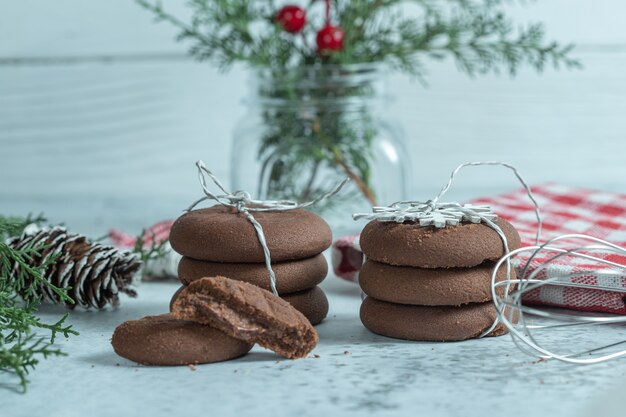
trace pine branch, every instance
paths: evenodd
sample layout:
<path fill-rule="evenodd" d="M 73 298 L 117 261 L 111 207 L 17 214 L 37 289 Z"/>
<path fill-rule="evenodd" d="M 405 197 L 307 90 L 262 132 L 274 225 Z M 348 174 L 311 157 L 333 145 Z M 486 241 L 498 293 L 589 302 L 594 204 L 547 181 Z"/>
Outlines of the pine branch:
<path fill-rule="evenodd" d="M 146 266 L 151 262 L 164 258 L 168 256 L 167 240 L 158 241 L 154 233 L 146 240 L 146 231 L 144 228 L 136 238 L 133 252 L 140 256 L 139 258 L 143 265 Z M 147 268 L 142 268 L 142 275 L 146 275 Z"/>
<path fill-rule="evenodd" d="M 159 20 L 169 22 L 180 30 L 178 40 L 190 42 L 190 54 L 200 60 L 213 60 L 222 68 L 227 68 L 237 61 L 251 66 L 282 70 L 309 64 L 334 64 L 345 65 L 385 61 L 398 71 L 425 78 L 425 60 L 453 58 L 460 70 L 472 76 L 506 69 L 512 76 L 524 65 L 541 72 L 548 63 L 555 67 L 578 68 L 581 63 L 570 56 L 573 49 L 573 45 L 562 45 L 545 39 L 543 24 L 535 23 L 524 29 L 516 29 L 511 20 L 504 15 L 502 5 L 512 1 L 500 0 L 385 0 L 335 1 L 338 24 L 345 32 L 344 49 L 328 56 L 319 56 L 310 46 L 318 27 L 310 23 L 302 34 L 303 42 L 284 32 L 272 21 L 276 11 L 271 2 L 240 0 L 190 0 L 189 4 L 192 14 L 190 22 L 186 23 L 164 10 L 160 2 L 152 0 L 136 0 L 137 3 L 149 11 Z M 416 18 L 406 18 L 401 7 L 409 2 L 421 11 Z M 311 2 L 307 10 L 309 14 L 320 13 L 319 2 Z M 316 21 L 313 15 L 309 22 Z"/>
<path fill-rule="evenodd" d="M 33 224 L 38 226 L 46 222 L 48 220 L 41 214 L 34 216 L 28 213 L 27 217 L 4 216 L 0 216 L 0 241 L 4 241 L 10 237 L 21 235 L 27 226 Z"/>
<path fill-rule="evenodd" d="M 59 349 L 55 348 L 43 338 L 31 333 L 24 333 L 22 337 L 13 344 L 7 344 L 0 340 L 0 367 L 0 371 L 15 375 L 20 382 L 20 387 L 22 392 L 26 392 L 28 381 L 28 374 L 30 370 L 34 369 L 39 362 L 39 357 L 47 358 L 51 356 L 66 356 L 66 354 Z"/>
<path fill-rule="evenodd" d="M 30 246 L 18 251 L 6 244 L 4 238 L 14 236 L 22 232 L 25 226 L 43 219 L 29 217 L 24 219 L 0 217 L 0 236 L 4 237 L 0 242 L 0 372 L 6 372 L 17 377 L 20 389 L 25 393 L 28 382 L 27 375 L 39 362 L 39 358 L 64 355 L 62 351 L 52 346 L 58 333 L 66 337 L 79 334 L 66 324 L 67 314 L 54 324 L 44 323 L 36 314 L 41 301 L 36 288 L 42 285 L 67 302 L 72 302 L 65 289 L 54 287 L 43 276 L 44 271 L 55 261 L 53 257 L 39 267 L 31 267 L 28 262 L 40 253 L 43 247 Z M 36 333 L 37 330 L 46 331 L 47 336 Z M 17 272 L 13 269 L 16 263 L 20 266 Z"/>

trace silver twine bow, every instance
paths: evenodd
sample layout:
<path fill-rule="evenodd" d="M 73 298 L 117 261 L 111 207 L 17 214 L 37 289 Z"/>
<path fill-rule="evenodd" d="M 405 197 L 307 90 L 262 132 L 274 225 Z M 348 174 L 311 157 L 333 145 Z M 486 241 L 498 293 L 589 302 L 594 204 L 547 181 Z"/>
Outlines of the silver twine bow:
<path fill-rule="evenodd" d="M 372 213 L 357 213 L 352 215 L 354 220 L 364 219 L 388 222 L 394 221 L 400 223 L 407 221 L 412 222 L 417 222 L 422 226 L 434 226 L 438 228 L 442 228 L 448 225 L 457 225 L 463 221 L 475 223 L 484 222 L 499 232 L 506 247 L 506 239 L 497 225 L 493 222 L 497 217 L 488 205 L 462 205 L 456 202 L 450 202 L 440 203 L 439 201 L 450 188 L 456 175 L 464 168 L 470 166 L 502 166 L 511 170 L 525 189 L 535 208 L 535 213 L 538 223 L 538 227 L 536 235 L 536 242 L 540 236 L 542 223 L 538 205 L 529 187 L 515 167 L 507 163 L 496 161 L 483 161 L 481 162 L 469 162 L 459 165 L 451 174 L 447 183 L 440 191 L 436 197 L 425 202 L 413 201 L 402 201 L 394 203 L 389 206 L 376 206 L 372 208 Z"/>
<path fill-rule="evenodd" d="M 228 192 L 215 175 L 206 167 L 202 160 L 196 162 L 196 166 L 198 170 L 198 176 L 205 196 L 194 202 L 186 211 L 190 211 L 200 203 L 207 200 L 213 200 L 224 206 L 235 208 L 239 213 L 243 213 L 255 229 L 259 242 L 263 248 L 265 263 L 269 274 L 271 291 L 278 296 L 276 285 L 276 277 L 271 265 L 271 256 L 262 226 L 254 217 L 251 213 L 258 212 L 287 211 L 309 207 L 338 193 L 349 180 L 347 177 L 330 191 L 319 196 L 311 201 L 303 203 L 299 203 L 288 200 L 253 200 L 248 192 L 242 191 Z M 224 193 L 222 194 L 214 194 L 208 189 L 207 182 L 207 176 L 211 179 L 214 184 Z"/>
<path fill-rule="evenodd" d="M 482 162 L 469 162 L 459 165 L 451 174 L 447 183 L 440 191 L 436 197 L 425 202 L 413 201 L 402 201 L 394 203 L 389 206 L 376 206 L 372 208 L 372 213 L 356 213 L 352 216 L 354 220 L 362 219 L 401 223 L 406 221 L 413 222 L 418 222 L 421 227 L 431 226 L 442 228 L 448 225 L 455 226 L 462 222 L 485 223 L 494 229 L 501 236 L 505 249 L 507 245 L 506 238 L 500 228 L 493 222 L 497 217 L 488 205 L 472 205 L 468 204 L 462 205 L 456 202 L 448 202 L 440 203 L 439 201 L 451 187 L 455 177 L 461 169 L 470 166 L 502 166 L 511 170 L 523 186 L 534 206 L 538 225 L 535 241 L 539 241 L 542 223 L 538 205 L 529 187 L 515 167 L 507 163 L 496 161 L 484 161 Z"/>

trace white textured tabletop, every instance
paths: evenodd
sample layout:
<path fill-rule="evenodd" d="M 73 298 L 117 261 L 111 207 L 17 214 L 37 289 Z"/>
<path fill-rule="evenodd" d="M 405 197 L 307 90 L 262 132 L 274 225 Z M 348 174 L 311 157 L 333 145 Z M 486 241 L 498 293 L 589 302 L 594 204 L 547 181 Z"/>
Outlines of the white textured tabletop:
<path fill-rule="evenodd" d="M 132 1 L 26 0 L 0 3 L 0 214 L 45 213 L 52 223 L 64 222 L 74 231 L 98 238 L 113 226 L 134 233 L 158 221 L 175 217 L 200 195 L 193 163 L 201 157 L 228 186 L 233 129 L 247 112 L 240 103 L 249 97 L 248 74 L 242 67 L 223 75 L 210 64 L 185 58 L 187 45 L 174 43 L 175 29 L 165 24 L 154 25 L 153 18 Z M 359 294 L 355 286 L 330 276 L 323 285 L 331 300 L 331 317 L 317 328 L 322 338 L 313 358 L 289 361 L 257 348 L 239 360 L 190 368 L 144 368 L 115 356 L 108 341 L 115 326 L 128 319 L 165 312 L 176 283 L 142 284 L 139 299 L 123 299 L 119 311 L 73 313 L 70 320 L 82 334 L 62 344 L 70 356 L 42 361 L 31 377 L 30 391 L 23 396 L 5 389 L 4 375 L 0 375 L 0 417 L 86 417 L 140 415 L 152 417 L 185 415 L 334 417 L 343 415 L 426 416 L 626 416 L 626 359 L 593 366 L 574 366 L 556 362 L 538 362 L 518 351 L 509 337 L 456 343 L 411 343 L 375 336 L 363 328 L 358 318 Z M 414 159 L 411 196 L 418 199 L 434 197 L 457 164 L 470 160 L 504 160 L 515 164 L 532 184 L 552 182 L 621 192 L 625 191 L 626 118 L 626 41 L 624 0 L 555 0 L 536 2 L 508 2 L 507 8 L 521 25 L 534 20 L 547 23 L 549 38 L 578 44 L 576 55 L 584 62 L 584 71 L 522 71 L 515 78 L 494 74 L 474 79 L 463 76 L 452 62 L 428 63 L 428 87 L 398 74 L 389 78 L 389 94 L 397 99 L 386 109 L 406 130 L 408 152 Z M 509 192 L 516 186 L 511 177 L 470 172 L 450 198 L 457 201 Z M 587 330 L 601 343 L 626 332 L 626 326 Z M 558 336 L 577 344 L 584 335 L 580 329 Z M 185 17 L 185 2 L 168 1 L 167 7 Z M 50 309 L 43 313 L 52 321 L 62 310 Z"/>
<path fill-rule="evenodd" d="M 257 416 L 419 415 L 436 416 L 543 416 L 624 415 L 626 387 L 626 359 L 588 367 L 538 361 L 518 351 L 508 336 L 457 343 L 413 343 L 377 336 L 367 331 L 358 320 L 359 294 L 355 285 L 330 277 L 322 285 L 329 295 L 331 307 L 328 319 L 317 327 L 321 341 L 308 359 L 286 360 L 256 346 L 247 356 L 232 361 L 199 366 L 194 370 L 187 367 L 151 367 L 139 366 L 115 355 L 109 343 L 114 327 L 125 320 L 166 312 L 170 296 L 177 287 L 175 283 L 143 283 L 137 299 L 124 298 L 119 310 L 102 312 L 73 312 L 70 320 L 82 334 L 62 346 L 70 356 L 43 361 L 31 376 L 32 383 L 26 396 L 0 389 L 1 416 L 44 416 L 50 417 L 143 415 L 153 417 L 179 415 L 232 416 L 252 415 Z M 622 329 L 603 328 L 595 330 L 597 340 L 614 338 Z M 52 320 L 61 310 L 49 308 L 41 314 Z M 581 337 L 580 330 L 570 332 L 569 337 L 573 344 Z"/>

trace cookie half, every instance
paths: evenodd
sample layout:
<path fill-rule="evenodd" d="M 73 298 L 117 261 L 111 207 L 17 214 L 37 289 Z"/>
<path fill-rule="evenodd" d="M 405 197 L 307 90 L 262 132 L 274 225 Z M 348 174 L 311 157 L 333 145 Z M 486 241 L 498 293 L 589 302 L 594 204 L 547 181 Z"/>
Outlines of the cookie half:
<path fill-rule="evenodd" d="M 222 276 L 250 283 L 270 291 L 270 284 L 268 271 L 264 263 L 226 263 L 201 261 L 183 256 L 178 266 L 178 277 L 183 284 L 187 285 L 195 280 L 206 277 Z M 276 276 L 276 283 L 277 289 L 280 294 L 296 292 L 312 288 L 322 282 L 328 273 L 328 266 L 324 256 L 320 254 L 313 257 L 299 260 L 274 263 L 272 267 Z"/>
<path fill-rule="evenodd" d="M 176 319 L 170 314 L 155 316 L 147 316 L 138 320 L 127 321 L 116 328 L 113 334 L 111 342 L 114 349 L 118 355 L 135 362 L 146 365 L 155 365 L 166 366 L 210 363 L 224 361 L 239 357 L 249 352 L 253 345 L 231 337 L 220 331 L 211 327 L 194 322 Z"/>
<path fill-rule="evenodd" d="M 389 265 L 367 259 L 363 265 L 359 277 L 359 283 L 364 293 L 379 300 L 393 303 L 432 306 L 442 305 L 455 306 L 471 303 L 479 303 L 492 300 L 491 287 L 491 276 L 494 266 L 490 264 L 483 264 L 470 268 L 441 268 L 431 269 Z M 506 266 L 502 266 L 498 271 L 497 281 L 506 280 Z M 499 294 L 504 294 L 504 286 L 497 289 Z M 511 267 L 511 279 L 515 279 L 515 272 Z"/>
<path fill-rule="evenodd" d="M 304 315 L 312 325 L 316 325 L 322 322 L 327 316 L 329 309 L 329 303 L 325 294 L 321 288 L 317 287 L 309 290 L 288 294 L 281 295 L 281 297 Z"/>
<path fill-rule="evenodd" d="M 177 219 L 172 226 L 170 234 L 170 243 L 175 251 L 190 258 L 215 262 L 248 263 L 265 263 L 264 253 L 255 229 L 246 216 L 232 208 L 218 205 L 208 208 L 190 211 Z M 320 216 L 302 209 L 295 210 L 251 213 L 262 226 L 273 263 L 277 262 L 308 258 L 312 257 L 322 252 L 330 246 L 332 239 L 332 234 L 329 226 Z"/>
<path fill-rule="evenodd" d="M 417 341 L 459 341 L 478 337 L 492 325 L 496 317 L 495 307 L 492 302 L 469 304 L 461 307 L 445 306 L 422 306 L 395 304 L 368 297 L 361 304 L 360 317 L 362 322 L 366 328 L 375 333 L 389 337 Z M 500 323 L 488 336 L 499 336 L 507 333 L 506 327 Z"/>
<path fill-rule="evenodd" d="M 182 290 L 172 306 L 173 314 L 177 318 L 209 325 L 221 330 L 232 337 L 251 343 L 257 343 L 287 358 L 296 358 L 305 357 L 318 343 L 318 335 L 306 317 L 286 301 L 271 293 L 252 284 L 221 277 L 198 279 Z"/>
<path fill-rule="evenodd" d="M 318 287 L 303 291 L 281 295 L 281 298 L 286 301 L 303 314 L 309 321 L 313 325 L 317 325 L 325 319 L 329 310 L 329 302 L 324 292 Z M 173 295 L 170 302 L 169 308 L 172 312 L 174 303 L 182 291 L 184 290 L 185 286 L 181 286 Z"/>
<path fill-rule="evenodd" d="M 422 227 L 417 223 L 408 222 L 404 223 L 373 221 L 367 224 L 360 235 L 360 245 L 363 252 L 367 257 L 376 261 L 388 264 L 402 266 L 412 266 L 422 268 L 438 268 L 471 267 L 481 264 L 486 261 L 495 261 L 502 257 L 505 251 L 502 240 L 495 230 L 483 223 L 465 223 L 455 226 L 447 226 L 443 228 L 437 228 L 433 226 Z M 498 218 L 494 221 L 503 231 L 507 239 L 509 250 L 517 249 L 520 245 L 520 238 L 518 233 L 512 225 L 502 218 Z"/>

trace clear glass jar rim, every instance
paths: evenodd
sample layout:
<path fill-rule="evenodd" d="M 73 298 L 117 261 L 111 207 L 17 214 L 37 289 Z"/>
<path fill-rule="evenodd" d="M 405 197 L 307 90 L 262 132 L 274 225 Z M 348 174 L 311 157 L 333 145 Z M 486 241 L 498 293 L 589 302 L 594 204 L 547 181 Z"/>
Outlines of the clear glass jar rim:
<path fill-rule="evenodd" d="M 330 65 L 316 64 L 300 66 L 283 70 L 272 68 L 256 68 L 253 72 L 256 77 L 265 79 L 268 78 L 274 79 L 279 78 L 303 78 L 311 78 L 311 76 L 324 74 L 325 78 L 329 75 L 340 77 L 347 77 L 359 75 L 371 75 L 372 77 L 379 76 L 383 69 L 386 65 L 379 62 L 371 62 L 373 63 L 349 64 L 345 65 L 333 64 Z M 282 75 L 278 78 L 276 75 Z"/>
<path fill-rule="evenodd" d="M 372 63 L 341 65 L 326 65 L 316 64 L 289 69 L 281 73 L 271 68 L 262 68 L 252 71 L 250 84 L 255 94 L 243 100 L 245 105 L 261 105 L 265 107 L 278 107 L 295 106 L 301 107 L 338 106 L 359 106 L 368 105 L 372 102 L 388 101 L 391 97 L 381 93 L 382 88 L 375 88 L 376 83 L 380 84 L 384 83 L 384 63 Z M 369 87 L 373 90 L 371 94 L 363 95 L 351 95 L 323 97 L 308 93 L 333 86 L 348 88 Z M 293 90 L 300 94 L 296 97 L 275 97 L 270 94 L 263 94 L 263 88 L 268 86 L 275 85 L 279 91 L 283 82 L 297 83 Z"/>

